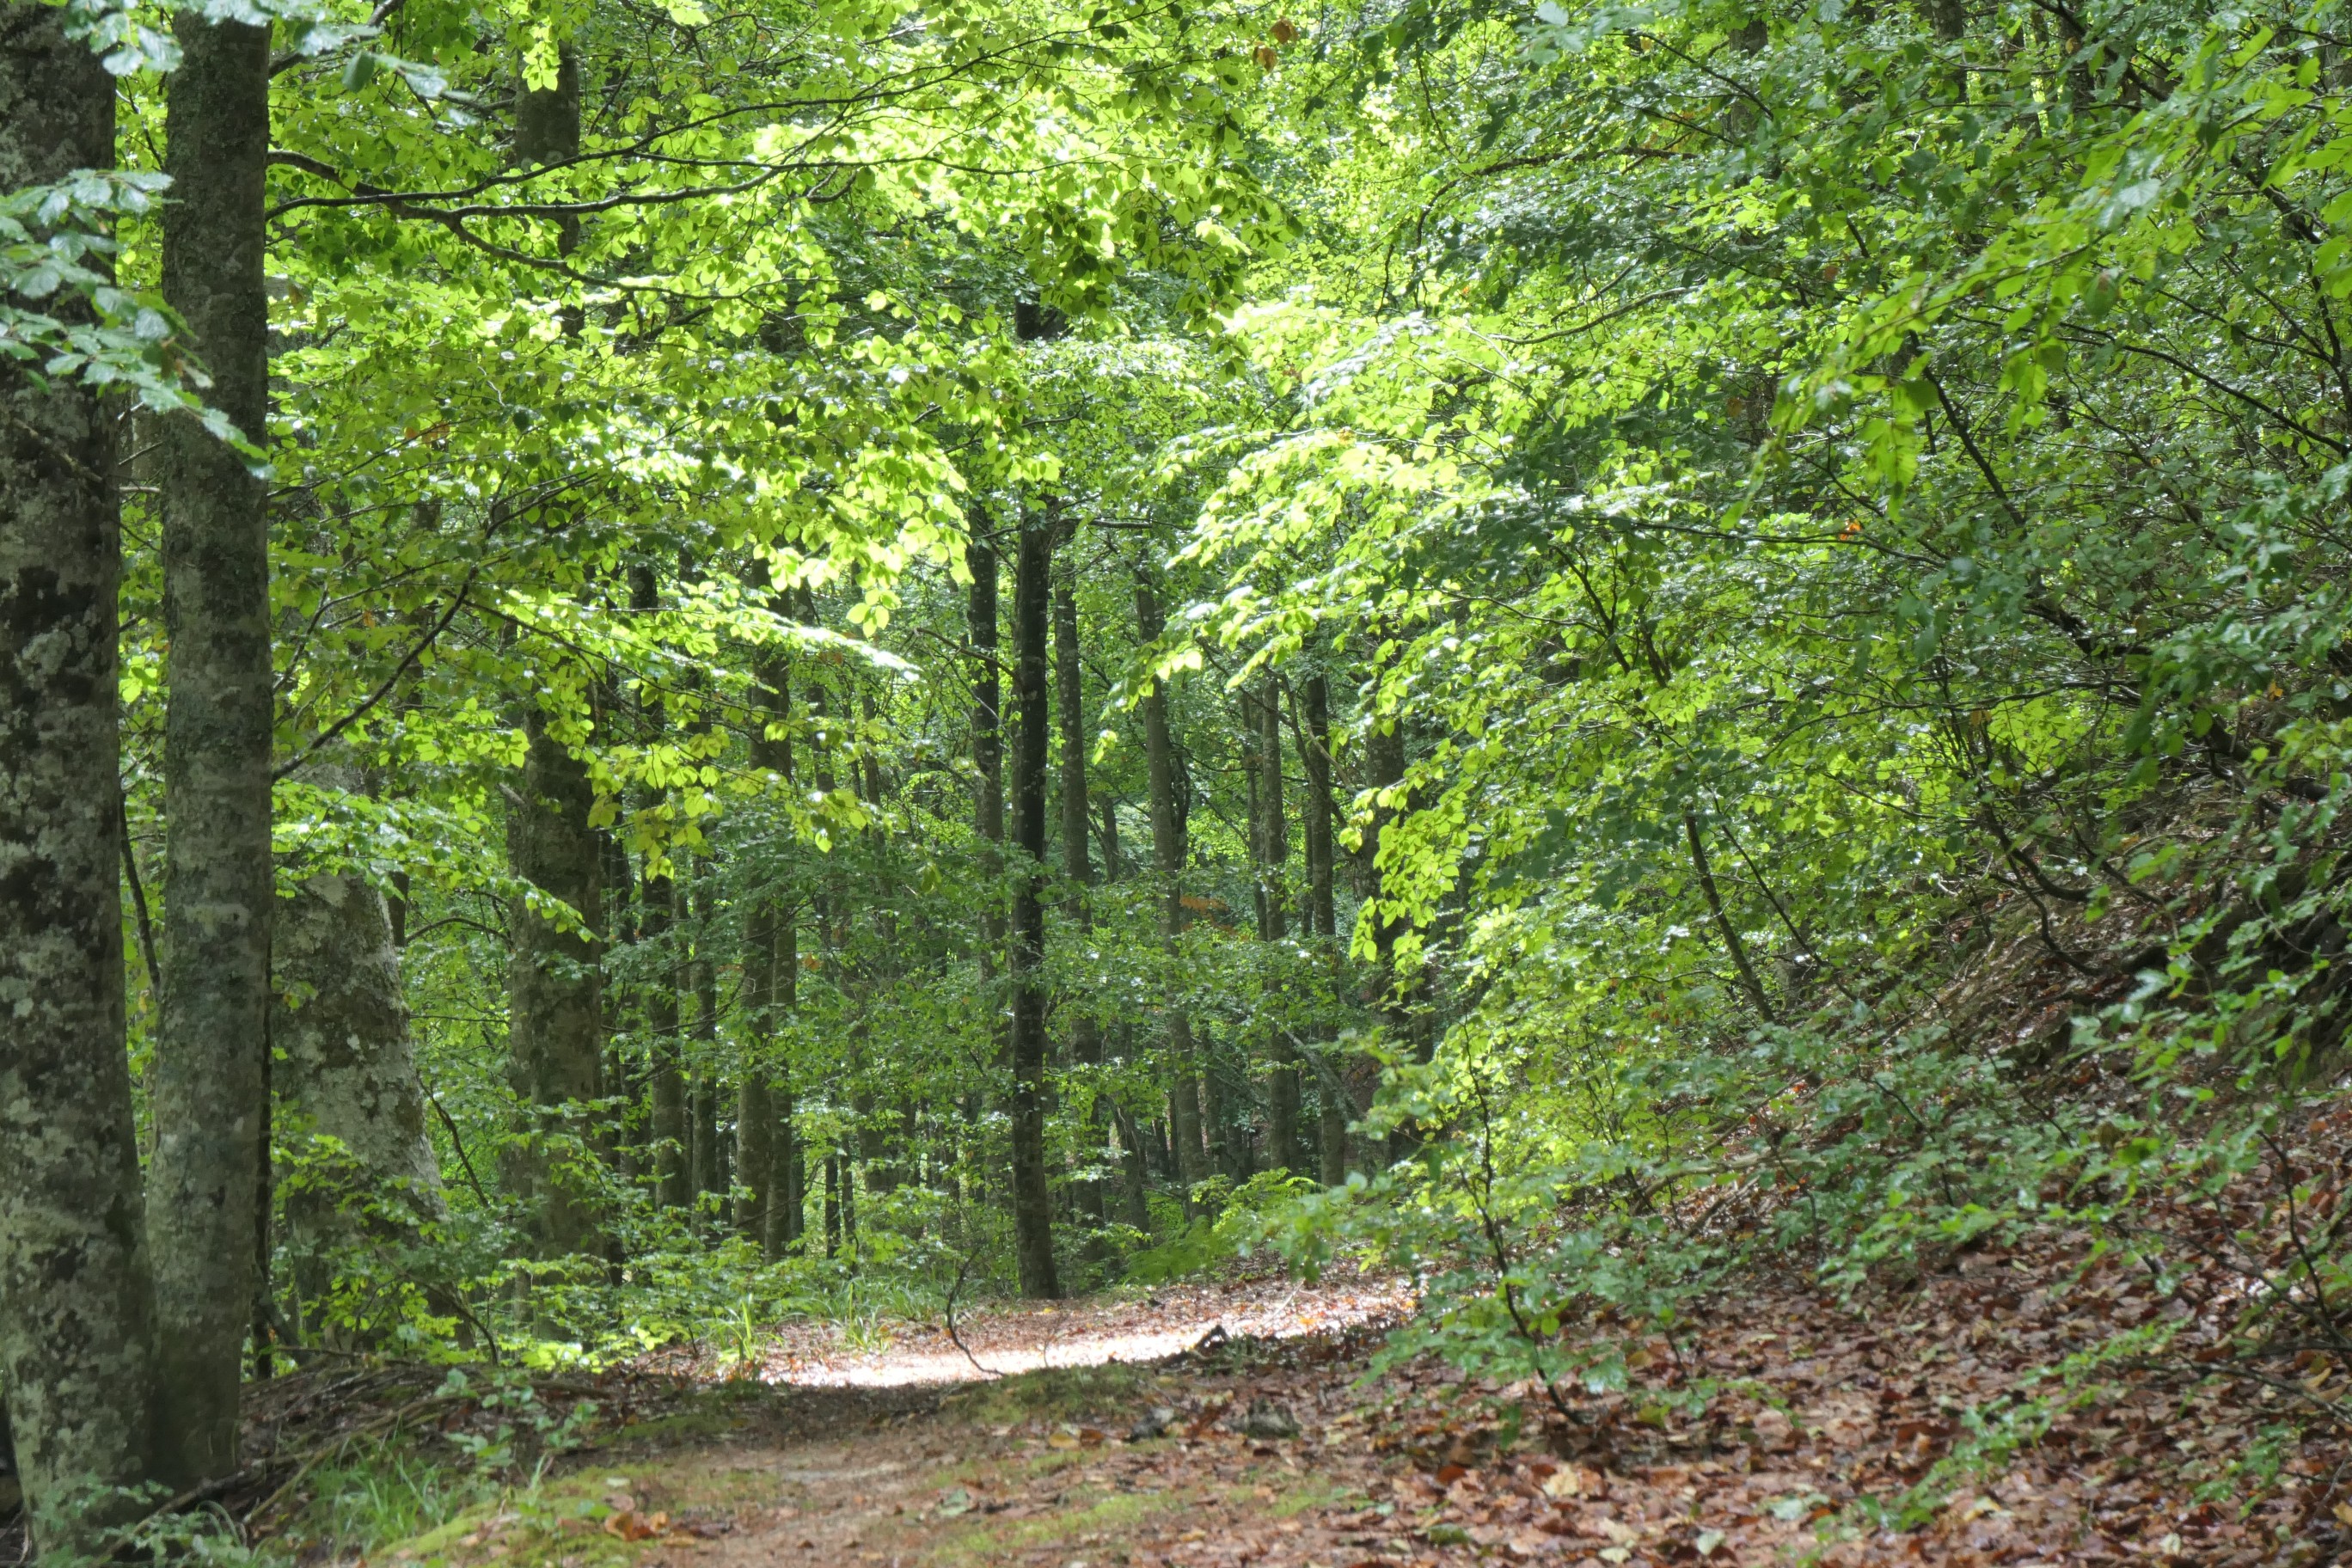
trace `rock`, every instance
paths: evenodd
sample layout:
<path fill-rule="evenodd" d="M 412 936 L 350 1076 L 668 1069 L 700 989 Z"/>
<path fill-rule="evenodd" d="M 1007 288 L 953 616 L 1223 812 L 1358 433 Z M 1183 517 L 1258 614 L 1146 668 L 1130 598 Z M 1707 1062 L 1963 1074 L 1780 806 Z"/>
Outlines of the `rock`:
<path fill-rule="evenodd" d="M 1175 1413 L 1171 1407 L 1156 1406 L 1149 1410 L 1128 1433 L 1126 1440 L 1131 1443 L 1145 1441 L 1163 1436 L 1175 1418 Z"/>
<path fill-rule="evenodd" d="M 1244 1418 L 1243 1432 L 1245 1436 L 1261 1440 L 1291 1439 L 1299 1436 L 1299 1426 L 1286 1408 L 1274 1400 L 1261 1397 L 1253 1401 Z"/>

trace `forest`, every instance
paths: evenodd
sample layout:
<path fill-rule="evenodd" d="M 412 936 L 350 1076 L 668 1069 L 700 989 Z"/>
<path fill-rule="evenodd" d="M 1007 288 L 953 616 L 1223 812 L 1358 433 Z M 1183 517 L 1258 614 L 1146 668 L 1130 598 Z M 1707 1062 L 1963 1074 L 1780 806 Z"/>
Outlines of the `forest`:
<path fill-rule="evenodd" d="M 2325 0 L 0 0 L 0 1521 L 23 1560 L 356 1563 L 451 1520 L 530 1520 L 638 1390 L 756 1386 L 792 1334 L 869 1349 L 960 1328 L 1265 1278 L 1396 1289 L 1350 1373 L 1402 1423 L 1323 1538 L 1265 1536 L 1261 1563 L 2328 1562 L 2352 1552 L 2352 1102 L 2346 1099 L 2352 726 L 2352 7 Z M 1182 1366 L 1242 1367 L 1237 1390 L 1077 1453 L 1308 1454 L 1263 1361 L 1216 1361 L 1223 1321 Z M 1772 1380 L 1834 1339 L 1872 1433 L 1849 1437 Z M 614 1478 L 597 1547 L 682 1552 L 681 1537 Z M 1716 1515 L 1713 1490 L 1778 1465 L 1783 1499 Z M 979 1527 L 978 1491 L 948 1478 L 924 1528 Z M 404 1488 L 397 1521 L 364 1527 L 350 1499 Z M 1213 1561 L 1217 1526 L 1136 1563 Z M 282 1431 L 344 1420 L 307 1458 Z M 1064 1562 L 969 1543 L 959 1562 Z"/>

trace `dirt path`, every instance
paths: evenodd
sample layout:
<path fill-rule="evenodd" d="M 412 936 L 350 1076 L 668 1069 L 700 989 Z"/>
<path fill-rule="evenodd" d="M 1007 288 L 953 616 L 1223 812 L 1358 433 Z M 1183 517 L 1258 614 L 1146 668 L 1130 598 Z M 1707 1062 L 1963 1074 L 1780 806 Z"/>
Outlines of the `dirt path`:
<path fill-rule="evenodd" d="M 961 1323 L 970 1359 L 936 1331 L 905 1331 L 888 1349 L 854 1355 L 813 1331 L 782 1340 L 754 1378 L 670 1381 L 611 1438 L 530 1495 L 406 1544 L 394 1561 L 453 1568 L 1452 1568 L 1482 1561 L 1592 1568 L 1664 1563 L 2204 1564 L 2310 1568 L 2341 1559 L 2329 1455 L 2284 1453 L 2284 1481 L 2231 1500 L 2223 1485 L 2246 1450 L 2246 1424 L 2209 1409 L 2181 1427 L 2178 1396 L 2161 1392 L 2057 1421 L 2038 1447 L 1955 1466 L 1966 1404 L 2000 1391 L 2057 1330 L 2059 1307 L 2028 1289 L 2022 1263 L 1988 1251 L 1885 1312 L 1850 1315 L 1802 1287 L 1759 1284 L 1722 1318 L 1636 1350 L 1625 1393 L 1568 1394 L 1574 1419 L 1546 1424 L 1546 1402 L 1421 1361 L 1371 1373 L 1394 1290 L 1362 1281 L 1309 1289 L 1263 1278 L 1040 1310 L 996 1310 Z"/>

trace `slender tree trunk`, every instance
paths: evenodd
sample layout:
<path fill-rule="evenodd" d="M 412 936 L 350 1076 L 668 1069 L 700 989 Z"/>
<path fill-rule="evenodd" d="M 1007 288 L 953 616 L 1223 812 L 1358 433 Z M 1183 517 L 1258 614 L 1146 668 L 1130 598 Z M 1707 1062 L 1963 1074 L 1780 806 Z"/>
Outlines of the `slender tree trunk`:
<path fill-rule="evenodd" d="M 1336 996 L 1339 978 L 1333 870 L 1333 799 L 1327 679 L 1319 671 L 1304 683 L 1300 745 L 1306 784 L 1304 831 L 1307 877 L 1307 910 L 1308 931 L 1331 971 L 1332 992 Z M 1318 1121 L 1319 1175 L 1327 1186 L 1344 1183 L 1348 1169 L 1348 1129 L 1358 1110 L 1350 1103 L 1344 1077 L 1337 1070 L 1338 1064 L 1327 1062 L 1318 1080 L 1320 1112 Z M 1328 1044 L 1332 1031 L 1323 1026 L 1315 1031 L 1318 1044 Z"/>
<path fill-rule="evenodd" d="M 714 912 L 709 889 L 709 862 L 698 859 L 696 887 L 692 896 L 694 921 L 690 975 L 696 1004 L 692 1113 L 694 1184 L 698 1205 L 704 1194 L 717 1195 L 723 1202 L 728 1186 L 718 1118 L 720 1097 L 717 1057 L 717 983 L 709 951 Z"/>
<path fill-rule="evenodd" d="M 1145 730 L 1150 810 L 1155 870 L 1163 884 L 1160 922 L 1162 939 L 1172 950 L 1185 927 L 1186 917 L 1182 903 L 1183 834 L 1177 809 L 1174 762 L 1164 682 L 1154 679 L 1140 704 Z M 1180 1004 L 1169 1008 L 1169 1049 L 1172 1071 L 1169 1110 L 1179 1177 L 1189 1213 L 1191 1188 L 1209 1174 L 1202 1141 L 1201 1107 L 1190 1016 Z M 1150 584 L 1139 579 L 1135 589 L 1139 626 L 1146 642 L 1157 639 L 1164 628 L 1164 616 Z"/>
<path fill-rule="evenodd" d="M 1152 1231 L 1148 1199 L 1150 1182 L 1149 1163 L 1142 1133 L 1131 1114 L 1122 1106 L 1113 1104 L 1112 1113 L 1119 1139 L 1124 1179 L 1122 1183 L 1126 1224 L 1147 1236 Z"/>
<path fill-rule="evenodd" d="M 776 1169 L 771 1179 L 772 1207 L 766 1249 L 771 1257 L 781 1258 L 803 1242 L 806 1195 L 805 1163 L 796 1122 L 793 1088 L 788 1076 L 775 1093 L 777 1125 L 773 1152 Z M 779 910 L 776 931 L 776 978 L 773 1015 L 780 1020 L 791 1017 L 797 1009 L 797 980 L 800 968 L 795 912 L 790 906 Z"/>
<path fill-rule="evenodd" d="M 1065 872 L 1071 888 L 1066 914 L 1074 931 L 1091 931 L 1091 902 L 1087 891 L 1094 879 L 1088 851 L 1091 820 L 1087 773 L 1087 752 L 1079 626 L 1075 589 L 1075 566 L 1065 560 L 1055 576 L 1054 614 L 1057 716 L 1062 747 L 1061 788 L 1061 828 Z M 1071 1019 L 1069 1053 L 1072 1063 L 1081 1068 L 1095 1068 L 1102 1062 L 1102 1028 L 1091 1007 L 1091 998 L 1073 997 L 1064 1002 Z M 1091 1179 L 1076 1184 L 1079 1207 L 1097 1225 L 1106 1218 L 1102 1183 Z M 1093 1086 L 1097 1096 L 1089 1124 L 1096 1131 L 1097 1145 L 1106 1122 L 1098 1086 Z"/>
<path fill-rule="evenodd" d="M 1703 834 L 1696 814 L 1686 811 L 1683 817 L 1694 865 L 1708 910 L 1721 934 L 1743 985 L 1761 1017 L 1769 1024 L 1776 1019 L 1769 998 L 1751 963 L 1743 940 L 1724 908 L 1705 846 Z"/>
<path fill-rule="evenodd" d="M 676 881 L 667 877 L 646 880 L 640 888 L 641 939 L 654 970 L 644 1009 L 652 1068 L 650 1076 L 651 1120 L 656 1204 L 663 1208 L 684 1208 L 692 1202 L 690 1155 L 686 1080 L 680 1058 L 678 988 L 674 961 Z"/>
<path fill-rule="evenodd" d="M 756 899 L 744 918 L 739 958 L 745 1044 L 739 1059 L 736 1114 L 736 1162 L 741 1193 L 734 1220 L 739 1236 L 764 1248 L 773 1196 L 775 1113 L 767 1054 L 774 1027 L 775 934 L 774 905 L 766 899 Z"/>
<path fill-rule="evenodd" d="M 798 968 L 796 909 L 772 893 L 758 900 L 752 919 L 760 932 L 750 940 L 764 978 L 753 1014 L 754 1051 L 743 1061 L 743 1100 L 739 1110 L 739 1128 L 760 1124 L 765 1155 L 756 1156 L 751 1141 L 744 1142 L 741 1156 L 748 1181 L 759 1157 L 764 1216 L 758 1237 L 769 1259 L 782 1258 L 801 1237 L 803 1198 L 792 1080 L 775 1043 L 780 1027 L 796 1008 Z M 790 674 L 782 654 L 764 648 L 758 659 L 761 721 L 750 747 L 751 762 L 788 790 L 795 776 L 790 732 Z M 781 616 L 790 613 L 784 595 L 772 597 L 771 608 Z"/>
<path fill-rule="evenodd" d="M 842 1161 L 837 1152 L 825 1156 L 823 1172 L 823 1220 L 825 1257 L 830 1259 L 838 1256 L 842 1241 Z"/>
<path fill-rule="evenodd" d="M 992 882 L 1001 871 L 1004 823 L 1000 670 L 997 659 L 999 564 L 995 549 L 977 540 L 967 548 L 967 563 L 972 579 L 967 608 L 968 636 L 972 653 L 973 700 L 970 724 L 978 789 L 975 799 L 975 826 L 983 843 L 982 866 L 992 885 L 983 898 L 981 966 L 982 983 L 990 987 L 989 1004 L 992 1016 L 999 1012 L 992 988 L 999 952 L 1004 941 L 1004 917 Z"/>
<path fill-rule="evenodd" d="M 1264 939 L 1276 945 L 1287 942 L 1289 932 L 1286 878 L 1289 852 L 1282 737 L 1282 692 L 1278 678 L 1269 669 L 1264 679 L 1256 713 L 1260 728 L 1258 752 L 1263 773 L 1260 791 L 1262 884 L 1264 891 Z M 1306 1164 L 1300 1135 L 1301 1085 L 1298 1055 L 1278 1007 L 1279 994 L 1268 996 L 1269 1009 L 1276 1014 L 1269 1089 L 1269 1164 L 1278 1169 L 1299 1170 Z"/>
<path fill-rule="evenodd" d="M 1016 864 L 1009 961 L 1013 994 L 1011 1045 L 1013 1075 L 1012 1169 L 1015 1247 L 1022 1293 L 1032 1300 L 1058 1297 L 1045 1150 L 1046 1051 L 1045 919 L 1044 899 L 1049 727 L 1048 624 L 1055 527 L 1049 518 L 1025 518 L 1021 531 L 1016 559 L 1014 601 L 1014 696 L 1016 718 L 1013 800 Z"/>
<path fill-rule="evenodd" d="M 243 457 L 183 414 L 163 420 L 159 454 L 168 685 L 163 754 L 166 846 L 163 1008 L 149 1094 L 157 1139 L 149 1173 L 148 1216 L 155 1275 L 163 1399 L 158 1457 L 163 1479 L 181 1487 L 235 1470 L 242 1355 L 253 1291 L 272 885 L 269 828 L 272 701 L 266 487 Z M 253 442 L 267 440 L 268 324 L 263 268 L 265 162 L 268 139 L 268 30 L 231 21 L 209 25 L 184 12 L 174 24 L 184 58 L 169 80 L 166 166 L 173 185 L 163 210 L 162 282 L 215 379 L 207 396 Z"/>
<path fill-rule="evenodd" d="M 1395 1044 L 1411 1050 L 1415 1041 L 1417 989 L 1415 979 L 1400 966 L 1399 944 L 1411 924 L 1402 917 L 1383 911 L 1375 923 L 1374 934 L 1382 989 L 1381 1009 L 1387 1032 Z M 1407 759 L 1402 715 L 1395 716 L 1382 728 L 1376 723 L 1368 737 L 1366 750 L 1373 787 L 1381 791 L 1391 791 L 1405 781 Z M 1385 894 L 1387 877 L 1377 868 L 1389 828 L 1406 808 L 1402 802 L 1375 805 L 1365 853 L 1374 871 L 1375 887 Z M 1391 1164 L 1406 1158 L 1420 1142 L 1413 1129 L 1400 1126 L 1388 1134 L 1386 1156 Z"/>
<path fill-rule="evenodd" d="M 0 361 L 0 1384 L 33 1542 L 45 1559 L 101 1554 L 101 1531 L 144 1510 L 130 1490 L 150 1479 L 155 1388 L 153 1300 L 126 1051 L 120 887 L 118 650 L 119 518 L 110 412 L 94 393 L 64 376 L 41 382 L 20 362 Z M 87 45 L 62 36 L 63 8 L 17 0 L 0 9 L 0 189 L 13 190 L 114 163 L 115 86 Z M 30 310 L 61 310 L 54 300 L 7 301 Z"/>
<path fill-rule="evenodd" d="M 601 845 L 590 821 L 596 795 L 586 762 L 548 729 L 548 715 L 534 702 L 526 715 L 527 751 L 520 801 L 509 816 L 510 857 L 519 878 L 573 909 L 587 930 L 568 930 L 516 899 L 510 917 L 515 946 L 510 970 L 509 1033 L 516 1090 L 533 1118 L 531 1145 L 520 1155 L 541 1254 L 558 1256 L 594 1248 L 595 1210 L 579 1163 L 595 1131 L 582 1106 L 601 1097 L 603 1033 L 602 955 L 594 933 L 602 929 Z M 581 137 L 578 63 L 568 47 L 562 51 L 558 82 L 551 89 L 521 91 L 517 101 L 517 159 L 529 167 L 576 155 Z M 561 247 L 567 253 L 576 241 L 576 226 L 566 225 Z"/>

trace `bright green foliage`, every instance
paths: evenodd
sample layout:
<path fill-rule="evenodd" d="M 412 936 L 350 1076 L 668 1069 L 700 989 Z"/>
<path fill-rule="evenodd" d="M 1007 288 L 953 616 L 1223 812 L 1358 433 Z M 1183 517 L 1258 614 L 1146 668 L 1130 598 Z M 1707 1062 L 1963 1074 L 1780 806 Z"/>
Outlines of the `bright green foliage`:
<path fill-rule="evenodd" d="M 1982 1238 L 2080 1232 L 2174 1279 L 2188 1254 L 2146 1200 L 2315 1190 L 2283 1156 L 2340 1055 L 2352 467 L 2352 71 L 2339 5 L 2225 11 L 2178 4 L 1368 4 L 1306 16 L 1156 3 L 473 7 L 413 1 L 281 22 L 270 191 L 276 540 L 282 885 L 350 869 L 394 895 L 446 1207 L 388 1197 L 323 1293 L 287 1301 L 287 1336 L 551 1363 L 695 1339 L 747 1360 L 761 1324 L 796 1312 L 877 1326 L 877 1291 L 915 1307 L 1010 1279 L 1004 911 L 1021 878 L 1045 875 L 1055 1078 L 1046 1135 L 1066 1279 L 1177 1274 L 1270 1233 L 1306 1264 L 1364 1248 L 1420 1271 L 1426 1310 L 1399 1342 L 1559 1385 L 1621 1379 L 1625 1334 L 1673 1333 L 1695 1297 L 1769 1259 L 1857 1295 L 1892 1288 Z M 97 325 L 0 321 L 0 349 L 137 388 L 152 413 L 202 392 L 148 296 L 164 46 L 121 11 L 125 169 L 0 205 L 0 261 L 17 297 L 87 294 Z M 1088 879 L 1056 814 L 1044 868 L 985 836 L 988 684 L 1010 692 L 1015 535 L 1050 522 L 1077 620 Z M 530 1123 L 505 1069 L 514 900 L 599 939 L 605 1092 L 574 1133 Z M 519 881 L 507 857 L 530 716 L 589 769 L 606 879 L 593 921 Z M 129 832 L 150 888 L 164 662 L 152 514 L 131 458 L 124 605 Z M 2329 1227 L 2292 1264 L 2231 1239 L 2258 1280 L 2237 1349 L 2251 1360 L 2339 1324 L 2343 1247 Z M 751 1237 L 736 1098 L 747 1081 L 789 1098 L 804 1229 Z M 548 1138 L 599 1213 L 601 1253 L 531 1257 L 520 1145 Z M 1330 696 L 1337 940 L 1310 931 L 1309 683 Z M 1182 853 L 1173 888 L 1154 870 L 1144 702 L 1164 682 Z M 517 100 L 577 89 L 580 154 L 525 168 L 513 153 Z M 664 1205 L 654 1115 L 676 1065 L 702 1191 Z M 969 623 L 976 542 L 1002 560 L 995 653 Z M 1286 822 L 1269 833 L 1259 701 L 1273 677 Z M 278 1180 L 296 1192 L 336 1151 L 282 1126 Z M 763 919 L 793 931 L 766 1005 L 753 942 Z M 1304 1087 L 1288 1150 L 1275 1110 L 1287 1073 Z M 1173 1150 L 1196 1081 L 1208 1142 Z M 1984 1416 L 1988 1453 L 2032 1421 Z M 134 940 L 134 1025 L 152 1014 Z"/>

